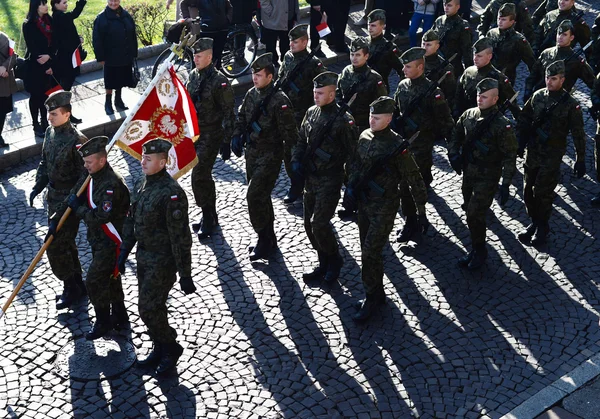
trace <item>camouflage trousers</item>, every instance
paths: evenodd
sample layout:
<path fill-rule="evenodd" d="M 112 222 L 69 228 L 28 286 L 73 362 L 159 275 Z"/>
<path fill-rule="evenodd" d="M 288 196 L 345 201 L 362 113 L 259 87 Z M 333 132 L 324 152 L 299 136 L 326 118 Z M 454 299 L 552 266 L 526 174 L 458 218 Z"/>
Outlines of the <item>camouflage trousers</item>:
<path fill-rule="evenodd" d="M 467 222 L 470 233 L 473 246 L 485 244 L 486 232 L 486 215 L 492 203 L 498 187 L 498 182 L 500 178 L 500 169 L 493 170 L 482 169 L 469 163 L 464 170 L 462 188 L 462 192 L 466 207 L 467 218 Z"/>
<path fill-rule="evenodd" d="M 562 160 L 562 156 L 557 156 L 552 161 L 548 161 L 547 164 L 535 164 L 529 159 L 526 160 L 524 171 L 525 175 L 524 179 L 525 183 L 524 188 L 524 200 L 528 214 L 532 220 L 537 220 L 543 222 L 548 222 L 552 211 L 552 206 L 555 194 L 554 190 L 558 184 L 560 176 L 560 165 Z"/>
<path fill-rule="evenodd" d="M 96 249 L 92 248 L 92 261 L 88 269 L 86 279 L 86 286 L 90 301 L 95 308 L 108 308 L 112 303 L 125 301 L 122 286 L 121 276 L 119 275 L 115 278 L 112 277 L 116 263 L 116 244 L 102 249 Z"/>
<path fill-rule="evenodd" d="M 413 155 L 421 173 L 426 187 L 429 187 L 433 179 L 431 171 L 433 164 L 432 154 L 433 148 L 433 140 L 429 149 L 430 150 L 417 150 L 417 152 L 413 152 Z M 403 216 L 407 217 L 417 215 L 417 209 L 407 181 L 401 181 L 400 184 L 401 207 Z"/>
<path fill-rule="evenodd" d="M 192 170 L 191 179 L 192 189 L 196 203 L 199 207 L 214 206 L 216 202 L 216 195 L 215 184 L 212 175 L 212 170 L 222 142 L 224 138 L 224 133 L 222 129 L 210 131 L 201 131 L 200 137 L 195 144 L 196 153 L 198 158 L 198 164 Z"/>
<path fill-rule="evenodd" d="M 328 176 L 324 177 L 310 176 L 306 178 L 303 209 L 304 213 L 304 227 L 310 242 L 314 249 L 325 254 L 330 255 L 338 252 L 338 243 L 335 235 L 333 226 L 330 221 L 333 217 L 340 197 L 340 191 L 343 180 L 343 175 L 341 172 L 339 176 Z"/>
<path fill-rule="evenodd" d="M 57 278 L 64 282 L 77 275 L 81 275 L 82 271 L 81 265 L 79 260 L 77 246 L 75 241 L 79 228 L 79 221 L 75 215 L 71 214 L 67 219 L 51 243 L 47 250 L 47 255 L 52 271 Z M 49 217 L 54 214 L 57 210 L 65 208 L 63 203 L 69 194 L 68 190 L 61 191 L 53 189 L 49 185 L 48 190 L 48 213 Z"/>
<path fill-rule="evenodd" d="M 365 203 L 359 202 L 357 219 L 358 223 L 361 246 L 362 267 L 361 272 L 361 277 L 366 294 L 373 294 L 383 287 L 383 276 L 384 272 L 383 259 L 383 248 L 389 241 L 389 236 L 394 224 L 395 219 L 399 204 L 398 200 L 383 202 L 379 200 Z"/>
<path fill-rule="evenodd" d="M 260 233 L 264 229 L 269 227 L 275 220 L 271 196 L 272 191 L 278 178 L 281 165 L 283 150 L 275 151 L 260 150 L 256 148 L 251 147 L 246 149 L 246 163 L 248 186 L 246 198 L 247 198 L 249 216 L 252 226 L 256 233 Z"/>
<path fill-rule="evenodd" d="M 176 281 L 176 267 L 172 256 L 159 254 L 141 249 L 138 244 L 137 256 L 137 273 L 139 293 L 138 306 L 140 317 L 146 326 L 151 339 L 155 342 L 166 344 L 175 342 L 177 334 L 174 328 L 170 327 L 168 322 L 167 301 L 169 293 Z"/>

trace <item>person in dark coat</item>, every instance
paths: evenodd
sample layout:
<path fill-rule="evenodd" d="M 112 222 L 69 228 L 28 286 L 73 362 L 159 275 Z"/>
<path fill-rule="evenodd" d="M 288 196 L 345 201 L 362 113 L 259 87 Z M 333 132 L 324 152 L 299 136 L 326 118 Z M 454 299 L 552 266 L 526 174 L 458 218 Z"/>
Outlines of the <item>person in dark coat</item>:
<path fill-rule="evenodd" d="M 58 82 L 65 91 L 70 91 L 74 83 L 76 77 L 80 72 L 80 66 L 73 63 L 73 57 L 76 50 L 78 50 L 83 41 L 77 32 L 74 20 L 80 16 L 88 0 L 78 0 L 76 4 L 75 9 L 71 12 L 67 12 L 68 6 L 68 0 L 52 0 L 53 36 L 52 41 L 56 54 L 54 68 L 54 76 Z M 82 122 L 82 120 L 71 115 L 71 122 L 77 124 Z M 86 57 L 79 55 L 82 61 Z"/>
<path fill-rule="evenodd" d="M 13 70 L 14 65 L 16 62 L 16 54 L 10 52 L 9 39 L 7 35 L 0 31 L 0 148 L 4 147 L 8 147 L 1 135 L 3 130 L 7 114 L 11 113 L 13 110 L 13 103 L 12 94 L 17 91 L 17 87 Z"/>
<path fill-rule="evenodd" d="M 47 98 L 46 92 L 56 84 L 53 78 L 53 72 L 54 60 L 51 58 L 55 56 L 52 40 L 52 30 L 53 26 L 52 19 L 48 14 L 48 5 L 46 0 L 31 0 L 28 13 L 22 28 L 27 50 L 25 58 L 27 60 L 25 78 L 24 82 L 26 91 L 30 94 L 29 105 L 33 123 L 34 132 L 36 136 L 43 137 L 45 131 L 48 126 L 47 113 L 44 103 Z"/>
<path fill-rule="evenodd" d="M 105 109 L 107 115 L 114 114 L 112 103 L 112 93 L 115 89 L 115 96 L 114 105 L 118 111 L 124 111 L 128 109 L 123 102 L 121 94 L 122 88 L 133 86 L 133 62 L 137 57 L 138 52 L 137 45 L 137 38 L 135 24 L 130 14 L 120 6 L 120 0 L 107 0 L 107 7 L 98 14 L 94 22 L 93 33 L 93 48 L 98 62 L 104 66 L 104 80 L 106 92 Z"/>

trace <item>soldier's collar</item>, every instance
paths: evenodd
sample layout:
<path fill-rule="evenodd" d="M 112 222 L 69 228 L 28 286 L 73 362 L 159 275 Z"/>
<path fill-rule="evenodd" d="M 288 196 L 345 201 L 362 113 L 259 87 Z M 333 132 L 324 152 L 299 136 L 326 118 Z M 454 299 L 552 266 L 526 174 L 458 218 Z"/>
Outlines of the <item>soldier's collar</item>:
<path fill-rule="evenodd" d="M 445 15 L 447 19 L 455 19 L 460 18 L 458 11 L 453 15 L 449 16 L 450 15 Z"/>
<path fill-rule="evenodd" d="M 511 33 L 516 31 L 515 29 L 515 25 L 513 24 L 514 25 L 507 29 L 499 29 L 500 34 L 502 34 Z"/>
<path fill-rule="evenodd" d="M 491 70 L 489 71 L 493 70 L 493 66 L 491 60 L 488 64 L 480 68 L 477 68 L 478 73 L 479 72 L 482 71 Z"/>
<path fill-rule="evenodd" d="M 164 168 L 156 173 L 151 175 L 147 175 L 146 178 L 147 182 L 153 182 L 157 181 L 162 178 L 166 175 L 168 175 L 166 168 L 166 165 L 165 168 Z"/>
<path fill-rule="evenodd" d="M 296 53 L 292 53 L 292 54 L 294 57 L 295 58 L 303 58 L 309 55 L 309 53 L 306 48 Z"/>
<path fill-rule="evenodd" d="M 199 75 L 209 74 L 214 70 L 214 66 L 212 62 L 205 68 L 199 70 L 197 69 Z"/>
<path fill-rule="evenodd" d="M 99 170 L 95 173 L 91 175 L 92 178 L 96 180 L 101 179 L 108 171 L 108 169 L 109 165 L 108 160 L 105 165 Z"/>
<path fill-rule="evenodd" d="M 558 14 L 562 16 L 569 14 L 574 11 L 576 11 L 575 6 L 573 6 L 569 9 L 565 10 L 562 11 L 557 9 L 558 10 Z"/>
<path fill-rule="evenodd" d="M 426 79 L 425 72 L 418 77 L 414 79 L 410 79 L 411 84 L 412 84 L 416 85 L 424 83 Z"/>
<path fill-rule="evenodd" d="M 374 37 L 370 37 L 371 42 L 377 42 L 383 39 L 384 39 L 384 35 L 383 32 L 378 36 Z"/>
<path fill-rule="evenodd" d="M 64 132 L 69 130 L 72 126 L 70 120 L 66 120 L 68 121 L 59 126 L 53 127 L 55 133 L 58 132 Z"/>
<path fill-rule="evenodd" d="M 269 84 L 262 88 L 257 88 L 258 91 L 261 95 L 266 93 L 273 87 L 274 83 L 273 79 Z"/>
<path fill-rule="evenodd" d="M 364 73 L 368 71 L 369 69 L 369 67 L 367 63 L 366 62 L 363 66 L 359 67 L 352 66 L 354 72 L 357 73 Z"/>
<path fill-rule="evenodd" d="M 424 57 L 425 61 L 436 61 L 438 59 L 439 55 L 437 51 L 436 52 L 432 54 L 427 56 L 426 54 Z"/>
<path fill-rule="evenodd" d="M 326 105 L 320 107 L 321 111 L 325 113 L 327 113 L 337 111 L 337 105 L 335 99 L 332 102 Z"/>
<path fill-rule="evenodd" d="M 494 112 L 498 109 L 497 105 L 495 105 L 491 107 L 484 110 L 481 110 L 480 108 L 480 113 L 482 117 L 486 117 L 487 116 L 493 112 Z"/>
<path fill-rule="evenodd" d="M 374 137 L 375 138 L 383 136 L 387 136 L 392 133 L 390 132 L 392 131 L 390 126 L 388 125 L 387 127 L 379 131 L 373 131 Z"/>

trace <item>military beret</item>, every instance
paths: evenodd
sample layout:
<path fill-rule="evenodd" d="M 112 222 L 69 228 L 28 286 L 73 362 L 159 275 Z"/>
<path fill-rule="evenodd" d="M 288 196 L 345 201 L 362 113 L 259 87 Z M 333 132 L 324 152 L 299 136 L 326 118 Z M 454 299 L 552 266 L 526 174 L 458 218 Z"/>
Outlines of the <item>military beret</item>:
<path fill-rule="evenodd" d="M 476 87 L 478 93 L 483 93 L 492 89 L 498 89 L 498 81 L 494 79 L 490 78 L 485 78 L 479 82 Z"/>
<path fill-rule="evenodd" d="M 307 24 L 299 24 L 294 27 L 289 31 L 288 35 L 290 40 L 294 40 L 299 39 L 299 38 L 308 36 L 308 31 L 309 25 Z"/>
<path fill-rule="evenodd" d="M 487 37 L 482 37 L 473 44 L 473 53 L 479 53 L 487 49 L 493 48 L 493 43 L 491 39 Z"/>
<path fill-rule="evenodd" d="M 547 66 L 545 71 L 546 75 L 546 77 L 557 76 L 555 75 L 565 74 L 565 64 L 563 60 L 559 60 L 553 62 Z"/>
<path fill-rule="evenodd" d="M 84 157 L 98 153 L 102 151 L 106 151 L 106 145 L 108 144 L 109 138 L 105 136 L 99 136 L 91 139 L 82 145 L 78 150 L 79 154 Z"/>
<path fill-rule="evenodd" d="M 452 2 L 453 1 L 460 1 L 458 0 L 444 0 L 444 4 L 447 4 Z"/>
<path fill-rule="evenodd" d="M 571 20 L 567 19 L 562 21 L 559 25 L 557 29 L 557 33 L 560 34 L 570 31 L 573 32 L 574 28 L 573 24 L 572 24 Z"/>
<path fill-rule="evenodd" d="M 358 37 L 354 39 L 353 39 L 350 46 L 350 50 L 351 52 L 355 52 L 361 49 L 366 49 L 367 53 L 369 50 L 369 44 L 367 39 L 362 37 Z"/>
<path fill-rule="evenodd" d="M 145 154 L 168 153 L 172 146 L 171 142 L 160 138 L 156 138 L 147 142 L 142 145 L 142 152 Z"/>
<path fill-rule="evenodd" d="M 423 59 L 425 55 L 426 50 L 424 48 L 418 47 L 414 47 L 405 51 L 400 57 L 401 63 L 406 64 L 419 59 Z"/>
<path fill-rule="evenodd" d="M 512 16 L 514 20 L 515 17 L 516 19 L 516 7 L 514 3 L 506 3 L 499 9 L 498 14 L 501 17 L 505 17 Z"/>
<path fill-rule="evenodd" d="M 199 38 L 193 45 L 193 52 L 196 54 L 213 48 L 213 39 L 209 38 Z"/>
<path fill-rule="evenodd" d="M 271 53 L 266 53 L 262 55 L 261 55 L 254 60 L 251 65 L 252 71 L 254 73 L 258 72 L 267 67 L 268 66 L 273 64 L 273 54 Z"/>
<path fill-rule="evenodd" d="M 63 106 L 69 105 L 73 94 L 69 91 L 58 91 L 53 93 L 45 100 L 45 105 L 48 111 L 51 111 Z"/>
<path fill-rule="evenodd" d="M 368 16 L 368 23 L 371 23 L 380 20 L 384 23 L 386 22 L 386 13 L 384 10 L 380 9 L 375 9 L 369 13 Z"/>
<path fill-rule="evenodd" d="M 394 113 L 395 107 L 395 101 L 391 98 L 387 96 L 381 96 L 370 104 L 370 114 L 390 114 Z"/>
<path fill-rule="evenodd" d="M 316 76 L 313 80 L 314 88 L 319 88 L 327 86 L 337 86 L 338 76 L 335 72 L 327 71 Z"/>
<path fill-rule="evenodd" d="M 435 41 L 439 41 L 439 35 L 436 30 L 430 29 L 423 34 L 422 41 L 427 42 Z"/>

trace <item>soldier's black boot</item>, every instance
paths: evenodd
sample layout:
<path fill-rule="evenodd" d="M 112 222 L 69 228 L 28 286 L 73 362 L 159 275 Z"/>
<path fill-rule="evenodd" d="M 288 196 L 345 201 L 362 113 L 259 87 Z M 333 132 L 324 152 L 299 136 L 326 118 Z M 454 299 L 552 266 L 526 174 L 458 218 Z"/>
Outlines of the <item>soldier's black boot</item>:
<path fill-rule="evenodd" d="M 468 270 L 472 271 L 480 269 L 484 266 L 487 258 L 487 250 L 485 244 L 474 245 L 474 249 L 473 254 L 471 261 L 467 265 Z"/>
<path fill-rule="evenodd" d="M 457 263 L 459 267 L 467 267 L 473 258 L 474 254 L 474 251 L 471 251 L 464 256 L 460 258 L 459 259 Z"/>
<path fill-rule="evenodd" d="M 123 301 L 119 301 L 121 302 L 116 302 L 112 303 L 111 321 L 113 328 L 117 329 L 121 329 L 127 327 L 129 320 L 127 310 Z"/>
<path fill-rule="evenodd" d="M 261 259 L 267 259 L 271 254 L 273 250 L 273 246 L 272 239 L 267 227 L 260 232 L 259 235 L 257 244 L 251 252 L 249 257 L 251 261 L 255 261 Z"/>
<path fill-rule="evenodd" d="M 547 236 L 549 232 L 549 227 L 548 222 L 540 222 L 536 231 L 531 241 L 531 243 L 534 247 L 538 247 L 544 245 L 547 241 Z"/>
<path fill-rule="evenodd" d="M 163 345 L 163 353 L 161 357 L 160 361 L 156 369 L 156 374 L 163 374 L 174 368 L 183 352 L 183 347 L 175 341 L 174 343 L 168 344 Z"/>
<path fill-rule="evenodd" d="M 312 271 L 307 273 L 303 273 L 303 280 L 306 282 L 315 281 L 323 279 L 327 270 L 327 266 L 328 262 L 326 254 L 322 252 L 318 252 L 319 265 Z"/>
<path fill-rule="evenodd" d="M 596 207 L 600 207 L 600 193 L 599 193 L 594 197 L 592 198 L 590 202 L 592 206 Z"/>
<path fill-rule="evenodd" d="M 532 222 L 523 232 L 519 233 L 517 237 L 520 242 L 525 244 L 529 244 L 533 236 L 537 229 L 537 224 L 534 219 Z"/>
<path fill-rule="evenodd" d="M 121 89 L 117 89 L 116 91 L 115 89 L 115 98 L 114 102 L 115 108 L 119 111 L 124 111 L 129 109 L 124 103 L 121 96 Z"/>
<path fill-rule="evenodd" d="M 290 204 L 302 197 L 302 188 L 299 186 L 297 181 L 292 178 L 290 178 L 291 184 L 290 188 L 286 196 L 282 201 L 286 204 Z"/>
<path fill-rule="evenodd" d="M 198 234 L 198 239 L 201 240 L 205 239 L 209 237 L 213 234 L 215 229 L 217 225 L 217 221 L 214 216 L 216 212 L 213 206 L 206 206 L 202 208 L 203 216 L 200 228 L 200 232 Z"/>
<path fill-rule="evenodd" d="M 357 313 L 353 315 L 353 320 L 359 323 L 365 321 L 372 316 L 372 315 L 377 308 L 385 303 L 385 293 L 382 287 L 380 290 L 375 292 L 371 294 L 367 293 L 366 298 L 358 302 L 359 305 Z"/>
<path fill-rule="evenodd" d="M 108 115 L 114 115 L 114 110 L 112 106 L 112 95 L 110 94 L 106 94 L 105 101 L 105 113 Z"/>
<path fill-rule="evenodd" d="M 74 282 L 77 287 L 81 290 L 81 294 L 82 296 L 86 296 L 87 294 L 87 289 L 84 282 L 81 274 L 76 274 L 74 277 Z"/>
<path fill-rule="evenodd" d="M 69 278 L 69 280 L 65 282 L 64 287 L 65 285 L 64 291 L 56 305 L 57 311 L 69 307 L 78 301 L 82 296 L 81 289 L 77 285 L 74 278 Z"/>
<path fill-rule="evenodd" d="M 343 259 L 337 251 L 332 255 L 328 256 L 327 270 L 324 277 L 324 282 L 332 282 L 337 280 L 340 274 L 341 269 L 343 265 Z"/>
<path fill-rule="evenodd" d="M 95 308 L 96 314 L 96 320 L 92 328 L 85 336 L 85 340 L 95 340 L 107 334 L 113 328 L 111 323 L 110 314 L 110 306 L 103 308 Z"/>
<path fill-rule="evenodd" d="M 154 348 L 146 358 L 137 360 L 137 364 L 141 366 L 156 366 L 160 363 L 163 353 L 162 344 L 158 343 L 159 342 L 154 342 Z"/>
<path fill-rule="evenodd" d="M 410 216 L 407 216 L 404 227 L 400 233 L 397 238 L 397 242 L 402 243 L 406 243 L 413 239 L 417 236 L 419 232 L 419 227 L 418 218 L 415 214 Z"/>

